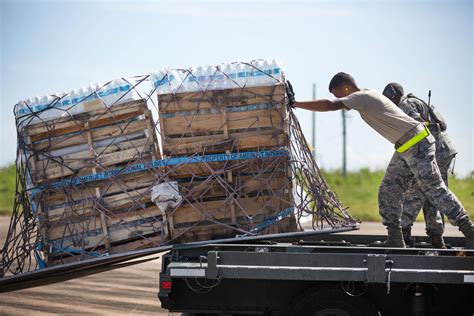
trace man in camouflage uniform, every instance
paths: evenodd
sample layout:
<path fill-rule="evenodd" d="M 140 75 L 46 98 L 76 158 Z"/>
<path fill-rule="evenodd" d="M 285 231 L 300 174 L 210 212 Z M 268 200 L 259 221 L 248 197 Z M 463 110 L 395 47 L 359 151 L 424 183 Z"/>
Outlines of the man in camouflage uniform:
<path fill-rule="evenodd" d="M 334 76 L 329 85 L 329 91 L 338 99 L 334 100 L 323 99 L 303 102 L 295 102 L 291 85 L 287 85 L 287 93 L 290 106 L 298 108 L 321 112 L 345 109 L 358 111 L 362 119 L 382 136 L 395 145 L 396 151 L 391 160 L 379 190 L 379 203 L 380 213 L 383 219 L 383 224 L 387 227 L 388 237 L 384 244 L 388 247 L 405 247 L 401 226 L 401 219 L 404 194 L 415 180 L 418 184 L 420 189 L 433 206 L 445 215 L 465 235 L 465 248 L 474 249 L 474 226 L 464 208 L 457 198 L 448 188 L 444 182 L 435 159 L 435 140 L 424 125 L 407 115 L 387 98 L 377 91 L 359 88 L 351 75 L 341 72 Z"/>
<path fill-rule="evenodd" d="M 435 156 L 441 175 L 446 186 L 448 185 L 448 171 L 452 161 L 457 153 L 453 145 L 446 132 L 446 122 L 437 123 L 438 117 L 434 118 L 434 114 L 427 103 L 411 94 L 404 96 L 404 91 L 402 86 L 397 83 L 388 83 L 382 94 L 388 98 L 408 115 L 416 120 L 420 122 L 427 123 L 430 132 L 436 140 L 436 151 Z M 421 190 L 418 184 L 414 183 L 404 194 L 403 211 L 401 221 L 402 229 L 405 242 L 408 246 L 413 246 L 413 242 L 411 239 L 411 230 L 413 223 L 418 215 L 422 207 L 423 209 L 426 226 L 426 233 L 430 237 L 433 248 L 446 248 L 442 235 L 444 232 L 444 218 L 440 213 L 427 199 Z"/>

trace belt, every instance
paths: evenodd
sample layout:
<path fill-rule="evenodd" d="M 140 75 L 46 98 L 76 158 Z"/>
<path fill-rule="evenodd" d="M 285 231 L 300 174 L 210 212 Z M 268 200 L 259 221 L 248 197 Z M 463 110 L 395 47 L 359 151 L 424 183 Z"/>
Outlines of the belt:
<path fill-rule="evenodd" d="M 412 129 L 400 138 L 395 145 L 395 148 L 398 153 L 403 153 L 405 152 L 412 147 L 425 138 L 430 135 L 430 130 L 426 127 L 424 127 L 420 132 L 420 127 L 423 125 L 420 125 Z"/>

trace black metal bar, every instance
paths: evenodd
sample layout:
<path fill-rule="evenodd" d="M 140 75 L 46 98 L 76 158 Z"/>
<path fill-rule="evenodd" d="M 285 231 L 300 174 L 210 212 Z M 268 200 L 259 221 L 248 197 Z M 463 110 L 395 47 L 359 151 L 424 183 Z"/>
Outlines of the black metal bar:
<path fill-rule="evenodd" d="M 158 259 L 160 257 L 153 257 L 131 262 L 109 264 L 107 265 L 91 266 L 87 268 L 82 269 L 78 269 L 57 274 L 48 274 L 38 278 L 32 278 L 15 282 L 11 282 L 4 284 L 0 284 L 0 293 L 16 291 L 24 289 L 53 284 L 91 275 L 99 273 L 113 270 L 122 268 L 133 265 L 144 263 L 149 261 Z"/>
<path fill-rule="evenodd" d="M 333 229 L 329 229 L 306 231 L 299 232 L 283 233 L 264 235 L 235 238 L 220 239 L 203 241 L 187 243 L 183 244 L 177 244 L 173 245 L 173 250 L 178 250 L 196 248 L 203 246 L 220 243 L 221 244 L 228 244 L 248 242 L 252 242 L 276 240 L 282 241 L 289 240 L 293 241 L 303 237 L 307 237 L 325 235 L 356 230 L 360 229 L 359 225 L 354 226 Z"/>
<path fill-rule="evenodd" d="M 2 292 L 13 291 L 13 287 L 19 289 L 29 287 L 21 284 L 38 284 L 32 286 L 37 286 L 55 283 L 62 281 L 61 276 L 68 275 L 69 279 L 73 279 L 82 276 L 81 273 L 92 272 L 87 275 L 102 272 L 100 268 L 114 265 L 142 257 L 166 251 L 171 249 L 171 246 L 163 246 L 148 249 L 133 251 L 125 253 L 112 255 L 105 257 L 90 259 L 56 266 L 33 271 L 11 276 L 7 276 L 0 280 L 0 293 Z M 46 280 L 53 280 L 50 282 Z M 137 264 L 136 262 L 131 264 Z"/>

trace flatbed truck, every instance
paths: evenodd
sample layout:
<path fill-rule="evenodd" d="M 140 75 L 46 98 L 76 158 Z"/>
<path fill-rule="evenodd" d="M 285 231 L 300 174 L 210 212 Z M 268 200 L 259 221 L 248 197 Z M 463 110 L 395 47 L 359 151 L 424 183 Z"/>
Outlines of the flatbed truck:
<path fill-rule="evenodd" d="M 162 257 L 162 268 L 159 278 L 160 286 L 158 296 L 163 308 L 189 316 L 208 315 L 411 315 L 474 315 L 474 251 L 463 249 L 463 238 L 445 237 L 449 249 L 432 249 L 426 237 L 415 236 L 415 248 L 386 248 L 381 242 L 386 237 L 374 235 L 293 233 L 282 236 L 278 239 L 245 240 L 228 243 L 177 245 Z"/>

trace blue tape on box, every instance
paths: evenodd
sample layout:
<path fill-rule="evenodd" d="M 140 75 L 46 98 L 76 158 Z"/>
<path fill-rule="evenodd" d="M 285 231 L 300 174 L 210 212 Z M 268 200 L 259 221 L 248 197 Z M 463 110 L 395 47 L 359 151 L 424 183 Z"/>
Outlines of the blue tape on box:
<path fill-rule="evenodd" d="M 234 153 L 226 154 L 218 154 L 200 155 L 184 157 L 176 157 L 165 159 L 152 161 L 149 163 L 143 163 L 137 164 L 123 168 L 119 168 L 93 174 L 81 176 L 66 180 L 54 182 L 49 184 L 44 184 L 33 189 L 32 196 L 33 196 L 40 191 L 48 188 L 53 189 L 64 187 L 72 185 L 77 185 L 85 183 L 107 179 L 117 175 L 121 175 L 130 174 L 151 169 L 175 165 L 200 163 L 205 162 L 213 162 L 232 161 L 256 159 L 262 159 L 288 156 L 288 151 L 285 149 L 278 149 L 278 150 L 251 152 Z"/>

